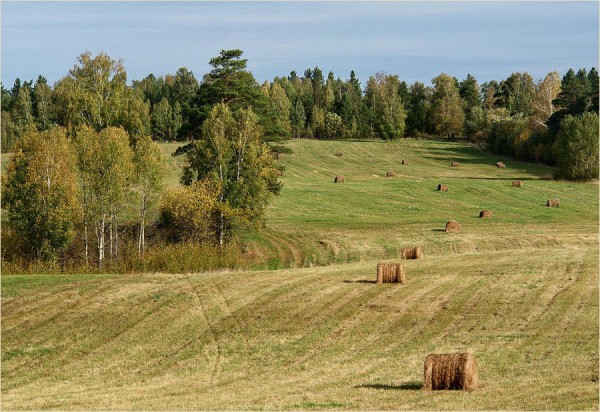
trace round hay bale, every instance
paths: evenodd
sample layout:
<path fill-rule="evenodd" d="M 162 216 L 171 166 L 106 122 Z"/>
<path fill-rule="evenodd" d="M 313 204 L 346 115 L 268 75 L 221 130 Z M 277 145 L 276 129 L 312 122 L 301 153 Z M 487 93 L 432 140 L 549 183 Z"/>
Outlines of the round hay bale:
<path fill-rule="evenodd" d="M 547 206 L 550 207 L 559 207 L 559 199 L 551 199 L 547 200 Z"/>
<path fill-rule="evenodd" d="M 482 210 L 479 215 L 480 218 L 492 218 L 493 216 L 493 212 L 489 210 Z"/>
<path fill-rule="evenodd" d="M 449 220 L 451 221 L 448 221 L 445 228 L 445 232 L 453 232 L 457 233 L 460 232 L 461 228 L 461 226 L 458 222 L 454 220 Z"/>
<path fill-rule="evenodd" d="M 516 180 L 512 181 L 512 186 L 515 187 L 522 187 L 522 183 L 523 184 L 521 180 Z"/>
<path fill-rule="evenodd" d="M 457 162 L 452 162 L 451 165 L 453 167 L 459 167 L 459 163 Z"/>
<path fill-rule="evenodd" d="M 334 154 L 336 155 L 334 156 L 341 157 L 343 156 L 343 152 L 342 151 L 338 151 Z"/>
<path fill-rule="evenodd" d="M 448 185 L 444 184 L 438 184 L 437 190 L 440 191 L 448 192 L 449 188 Z"/>
<path fill-rule="evenodd" d="M 409 160 L 402 160 L 402 165 L 408 165 L 410 164 Z"/>
<path fill-rule="evenodd" d="M 379 263 L 377 266 L 377 284 L 390 283 L 405 283 L 406 279 L 405 278 L 404 266 L 400 263 Z"/>
<path fill-rule="evenodd" d="M 451 354 L 430 354 L 426 357 L 424 365 L 424 390 L 473 390 L 477 388 L 478 374 L 478 365 L 472 353 L 453 353 Z"/>
<path fill-rule="evenodd" d="M 335 176 L 334 181 L 334 183 L 344 183 L 345 181 L 344 177 L 342 176 Z"/>
<path fill-rule="evenodd" d="M 276 175 L 279 176 L 283 176 L 283 171 L 281 170 L 276 170 Z"/>
<path fill-rule="evenodd" d="M 505 164 L 502 162 L 497 162 L 496 164 L 497 168 L 505 168 Z"/>
<path fill-rule="evenodd" d="M 415 246 L 417 247 L 407 248 L 403 249 L 402 253 L 402 257 L 405 259 L 420 259 L 423 255 L 422 247 L 420 246 Z"/>
<path fill-rule="evenodd" d="M 387 171 L 386 177 L 395 177 L 396 175 L 394 171 Z"/>

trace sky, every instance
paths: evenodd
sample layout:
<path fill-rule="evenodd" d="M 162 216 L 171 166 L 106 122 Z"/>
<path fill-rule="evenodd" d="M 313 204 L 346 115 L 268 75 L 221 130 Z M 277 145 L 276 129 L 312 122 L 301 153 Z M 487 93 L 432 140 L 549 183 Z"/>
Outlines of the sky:
<path fill-rule="evenodd" d="M 9 88 L 16 78 L 35 80 L 40 73 L 52 84 L 66 75 L 76 63 L 77 56 L 86 51 L 96 54 L 103 51 L 113 58 L 123 60 L 129 79 L 139 80 L 152 73 L 157 76 L 175 72 L 180 66 L 192 70 L 198 79 L 211 70 L 208 61 L 223 49 L 242 49 L 249 68 L 259 82 L 296 71 L 300 75 L 308 68 L 318 67 L 326 74 L 331 70 L 337 78 L 347 79 L 353 69 L 364 86 L 368 77 L 380 71 L 395 74 L 408 83 L 422 81 L 429 86 L 431 79 L 443 72 L 463 80 L 469 72 L 481 82 L 506 79 L 511 73 L 527 71 L 536 79 L 543 78 L 548 72 L 557 71 L 562 75 L 570 68 L 598 67 L 599 2 L 231 2 L 15 2 L 1 1 L 1 80 Z"/>

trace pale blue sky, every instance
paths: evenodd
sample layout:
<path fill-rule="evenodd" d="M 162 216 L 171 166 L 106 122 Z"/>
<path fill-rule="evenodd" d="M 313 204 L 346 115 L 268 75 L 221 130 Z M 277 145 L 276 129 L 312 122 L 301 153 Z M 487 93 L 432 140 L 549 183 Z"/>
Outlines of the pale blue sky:
<path fill-rule="evenodd" d="M 240 48 L 249 60 L 249 68 L 259 81 L 285 75 L 295 69 L 300 76 L 307 67 L 319 66 L 325 74 L 330 71 L 345 80 L 353 68 L 364 86 L 368 76 L 380 71 L 396 74 L 409 83 L 419 80 L 427 84 L 442 71 L 463 80 L 471 72 L 481 83 L 492 79 L 501 80 L 518 71 L 528 71 L 536 80 L 554 69 L 563 74 L 569 68 L 598 66 L 598 2 L 336 2 L 325 3 L 277 2 L 237 2 L 227 3 L 205 2 L 41 2 L 19 3 L 2 1 L 2 83 L 9 88 L 16 77 L 29 81 L 41 73 L 52 83 L 64 76 L 75 63 L 78 55 L 87 50 L 95 53 L 105 51 L 113 58 L 123 58 L 129 79 L 140 79 L 151 73 L 158 75 L 173 73 L 180 67 L 188 67 L 199 78 L 209 70 L 208 61 L 222 49 Z"/>

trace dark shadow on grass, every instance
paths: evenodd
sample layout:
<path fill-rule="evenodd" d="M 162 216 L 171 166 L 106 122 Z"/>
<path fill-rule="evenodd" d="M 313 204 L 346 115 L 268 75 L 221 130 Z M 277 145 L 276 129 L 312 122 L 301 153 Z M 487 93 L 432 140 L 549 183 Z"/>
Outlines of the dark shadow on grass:
<path fill-rule="evenodd" d="M 425 152 L 424 157 L 428 159 L 443 162 L 457 161 L 466 165 L 475 165 L 473 164 L 487 165 L 491 167 L 496 167 L 495 163 L 499 161 L 505 161 L 509 165 L 518 165 L 518 167 L 523 167 L 527 164 L 527 167 L 536 171 L 531 172 L 535 174 L 541 174 L 545 170 L 551 170 L 551 167 L 534 163 L 517 160 L 506 156 L 485 151 L 473 145 L 466 145 L 457 147 L 448 147 L 428 148 Z"/>
<path fill-rule="evenodd" d="M 377 282 L 372 280 L 366 280 L 362 279 L 360 280 L 344 280 L 344 283 L 361 283 L 374 284 Z"/>
<path fill-rule="evenodd" d="M 433 232 L 445 232 L 445 229 L 432 229 Z"/>
<path fill-rule="evenodd" d="M 536 179 L 532 178 L 514 177 L 462 177 L 459 179 L 476 180 L 504 180 L 508 181 L 517 180 L 525 181 L 542 180 L 546 180 L 541 178 Z"/>
<path fill-rule="evenodd" d="M 322 139 L 323 141 L 340 142 L 347 142 L 366 143 L 384 143 L 386 142 L 380 139 Z"/>
<path fill-rule="evenodd" d="M 423 386 L 423 383 L 419 381 L 409 381 L 411 382 L 406 382 L 399 385 L 379 384 L 365 384 L 354 386 L 354 388 L 382 389 L 383 390 L 421 390 Z"/>

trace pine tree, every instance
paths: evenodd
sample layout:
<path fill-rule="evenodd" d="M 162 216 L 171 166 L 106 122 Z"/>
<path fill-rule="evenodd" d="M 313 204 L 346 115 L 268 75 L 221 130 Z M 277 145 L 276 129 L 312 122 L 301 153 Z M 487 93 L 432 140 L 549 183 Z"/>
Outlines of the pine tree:
<path fill-rule="evenodd" d="M 588 76 L 590 87 L 590 93 L 589 97 L 591 102 L 590 109 L 598 114 L 599 110 L 599 77 L 598 72 L 595 67 L 589 71 Z"/>
<path fill-rule="evenodd" d="M 53 122 L 52 105 L 52 91 L 44 77 L 39 76 L 33 89 L 33 112 L 38 130 L 45 130 L 49 128 Z"/>
<path fill-rule="evenodd" d="M 304 107 L 301 100 L 298 99 L 295 106 L 291 116 L 292 130 L 292 138 L 299 138 L 303 137 L 306 125 L 306 116 Z"/>
<path fill-rule="evenodd" d="M 247 59 L 242 59 L 242 50 L 222 50 L 219 56 L 212 58 L 209 63 L 213 69 L 205 76 L 191 105 L 192 117 L 183 120 L 194 126 L 194 130 L 189 133 L 190 137 L 197 137 L 201 135 L 202 125 L 215 105 L 222 103 L 227 105 L 232 112 L 242 109 L 252 108 L 256 113 L 265 132 L 263 139 L 268 142 L 282 138 L 278 130 L 270 128 L 274 121 L 272 112 L 269 105 L 269 100 L 261 90 L 252 74 L 246 70 L 247 64 Z M 184 151 L 192 147 L 187 145 Z"/>
<path fill-rule="evenodd" d="M 459 93 L 464 103 L 465 112 L 469 112 L 472 108 L 481 106 L 480 97 L 480 89 L 476 79 L 470 74 L 468 74 L 466 79 L 460 83 Z"/>
<path fill-rule="evenodd" d="M 409 91 L 408 108 L 407 121 L 406 119 L 408 133 L 412 134 L 419 133 L 427 133 L 428 118 L 431 104 L 431 90 L 422 83 L 418 81 L 411 85 Z"/>

